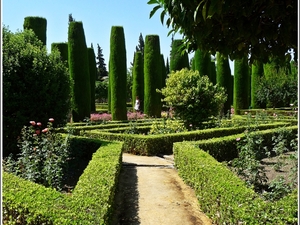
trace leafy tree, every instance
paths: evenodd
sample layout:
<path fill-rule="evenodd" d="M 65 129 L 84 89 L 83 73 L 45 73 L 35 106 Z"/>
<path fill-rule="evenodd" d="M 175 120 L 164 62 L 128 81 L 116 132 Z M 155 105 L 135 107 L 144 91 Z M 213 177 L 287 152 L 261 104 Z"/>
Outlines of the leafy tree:
<path fill-rule="evenodd" d="M 276 1 L 244 1 L 234 0 L 230 1 L 214 0 L 176 0 L 172 1 L 166 0 L 149 0 L 147 4 L 154 4 L 156 5 L 150 13 L 151 18 L 158 9 L 162 9 L 161 16 L 161 22 L 166 24 L 168 28 L 171 27 L 171 33 L 179 32 L 184 35 L 186 46 L 189 50 L 195 50 L 198 48 L 214 55 L 218 51 L 223 55 L 229 55 L 231 60 L 238 59 L 250 55 L 250 62 L 257 59 L 263 62 L 267 62 L 269 55 L 278 55 L 284 62 L 285 55 L 289 50 L 294 49 L 297 51 L 297 37 L 298 31 L 297 20 L 298 16 L 297 11 L 297 5 L 298 1 L 294 0 Z"/>
<path fill-rule="evenodd" d="M 162 95 L 164 96 L 164 100 L 168 106 L 173 108 L 176 116 L 183 120 L 186 126 L 191 126 L 196 127 L 201 126 L 203 122 L 208 120 L 212 116 L 218 116 L 223 105 L 226 100 L 226 96 L 223 88 L 218 85 L 213 85 L 207 76 L 200 76 L 199 72 L 186 69 L 181 70 L 176 72 L 172 71 L 168 78 L 166 82 L 166 87 L 162 89 Z"/>
<path fill-rule="evenodd" d="M 49 55 L 46 49 L 42 42 L 37 38 L 32 30 L 25 29 L 23 32 L 12 33 L 9 29 L 4 26 L 2 30 L 3 32 L 3 46 L 2 51 L 3 55 L 3 66 L 2 70 L 3 76 L 3 147 L 3 156 L 7 156 L 10 153 L 18 153 L 17 140 L 23 126 L 28 124 L 30 120 L 41 122 L 43 126 L 47 124 L 49 118 L 55 118 L 55 126 L 67 124 L 68 114 L 70 110 L 70 92 L 71 83 L 68 71 L 66 65 L 61 61 L 59 50 L 53 49 Z"/>
<path fill-rule="evenodd" d="M 68 55 L 69 69 L 70 75 L 74 83 L 72 97 L 72 111 L 73 121 L 76 122 L 83 121 L 86 117 L 90 118 L 91 106 L 91 100 L 90 77 L 89 68 L 88 53 L 83 26 L 82 22 L 70 22 L 68 32 Z"/>
<path fill-rule="evenodd" d="M 106 79 L 102 81 L 96 81 L 95 94 L 95 101 L 100 102 L 107 102 L 108 96 L 108 79 Z"/>
<path fill-rule="evenodd" d="M 127 97 L 127 75 L 126 54 L 125 39 L 124 30 L 122 26 L 112 26 L 111 30 L 110 39 L 110 47 L 109 70 L 109 82 L 110 82 L 109 86 L 110 96 L 110 108 L 112 116 L 112 120 L 127 120 L 127 107 L 126 103 Z"/>
<path fill-rule="evenodd" d="M 298 92 L 298 76 L 288 75 L 287 76 L 285 68 L 280 68 L 277 72 L 277 69 L 273 67 L 269 67 L 265 65 L 265 66 L 264 75 L 259 80 L 257 89 L 256 94 L 258 103 L 260 104 L 267 105 L 267 107 L 271 107 L 275 109 L 275 107 L 289 106 L 290 103 L 297 104 Z"/>
<path fill-rule="evenodd" d="M 102 52 L 102 48 L 101 48 L 98 43 L 97 46 L 97 58 L 96 56 L 97 62 L 96 61 L 97 71 L 97 76 L 96 80 L 101 80 L 105 77 L 108 76 L 108 72 L 106 68 L 105 60 Z"/>

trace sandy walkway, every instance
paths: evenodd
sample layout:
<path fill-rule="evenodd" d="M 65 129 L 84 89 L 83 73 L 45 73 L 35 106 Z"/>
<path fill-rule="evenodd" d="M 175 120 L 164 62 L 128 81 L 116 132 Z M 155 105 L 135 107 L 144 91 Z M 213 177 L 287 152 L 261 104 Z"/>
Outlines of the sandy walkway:
<path fill-rule="evenodd" d="M 116 197 L 117 209 L 116 207 L 114 225 L 135 225 L 139 224 L 146 225 L 193 225 L 197 224 L 202 225 L 210 225 L 211 222 L 207 216 L 201 212 L 194 191 L 188 186 L 183 183 L 177 172 L 173 167 L 173 162 L 159 157 L 151 157 L 130 155 L 125 153 L 123 155 L 123 167 L 120 175 L 119 186 L 119 191 Z"/>

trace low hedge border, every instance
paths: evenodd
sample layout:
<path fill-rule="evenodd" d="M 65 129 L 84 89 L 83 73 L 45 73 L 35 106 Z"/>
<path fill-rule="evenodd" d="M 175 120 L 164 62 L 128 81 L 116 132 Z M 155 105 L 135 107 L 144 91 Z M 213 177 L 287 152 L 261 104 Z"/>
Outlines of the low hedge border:
<path fill-rule="evenodd" d="M 193 141 L 212 138 L 217 137 L 227 136 L 241 133 L 249 127 L 249 126 L 242 126 L 238 127 L 220 128 L 215 128 L 185 132 L 178 133 L 172 134 L 148 135 L 124 134 L 104 132 L 100 130 L 93 130 L 85 131 L 83 135 L 87 137 L 98 138 L 104 140 L 114 141 L 115 140 L 119 141 L 123 141 L 123 152 L 139 155 L 149 155 L 172 154 L 173 143 L 176 142 L 189 141 Z M 250 128 L 256 128 L 262 130 L 274 128 L 288 125 L 288 123 L 273 123 L 269 124 L 264 124 L 256 126 L 250 126 Z"/>
<path fill-rule="evenodd" d="M 4 222 L 11 224 L 109 224 L 112 215 L 111 215 L 117 183 L 118 176 L 120 171 L 122 159 L 121 143 L 114 143 L 102 142 L 101 146 L 93 155 L 91 160 L 81 176 L 71 196 L 67 195 L 23 179 L 9 173 L 3 172 L 3 204 L 2 209 Z"/>
<path fill-rule="evenodd" d="M 297 210 L 298 206 L 297 199 L 298 194 L 297 190 L 276 202 L 267 202 L 262 199 L 251 189 L 246 187 L 245 183 L 233 173 L 224 165 L 216 160 L 213 156 L 221 157 L 220 149 L 224 152 L 230 150 L 231 148 L 235 149 L 236 138 L 241 138 L 244 134 L 239 134 L 226 137 L 194 142 L 174 143 L 174 161 L 179 173 L 183 180 L 195 190 L 201 209 L 212 219 L 215 224 L 293 224 L 297 224 Z M 257 132 L 257 134 L 269 138 L 271 130 Z M 293 130 L 297 127 L 289 128 Z M 229 155 L 234 155 L 234 152 Z"/>

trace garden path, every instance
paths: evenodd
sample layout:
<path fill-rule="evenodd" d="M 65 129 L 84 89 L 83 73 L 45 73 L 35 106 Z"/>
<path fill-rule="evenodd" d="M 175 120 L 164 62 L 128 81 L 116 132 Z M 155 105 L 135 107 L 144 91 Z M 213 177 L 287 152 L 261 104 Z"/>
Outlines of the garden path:
<path fill-rule="evenodd" d="M 174 163 L 171 156 L 158 157 L 154 156 L 149 157 L 145 156 L 139 156 L 123 153 L 123 163 L 120 175 L 118 191 L 116 198 L 116 208 L 114 214 L 113 225 L 183 225 L 212 225 L 211 220 L 201 211 L 194 191 L 182 181 L 174 167 Z"/>

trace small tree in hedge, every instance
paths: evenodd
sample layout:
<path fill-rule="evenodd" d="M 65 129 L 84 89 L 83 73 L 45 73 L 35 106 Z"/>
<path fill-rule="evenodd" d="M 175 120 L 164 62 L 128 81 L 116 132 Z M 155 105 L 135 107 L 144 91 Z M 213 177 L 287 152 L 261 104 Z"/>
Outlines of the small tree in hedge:
<path fill-rule="evenodd" d="M 220 112 L 226 99 L 224 88 L 217 85 L 213 85 L 209 80 L 208 76 L 200 76 L 199 72 L 186 69 L 181 70 L 176 72 L 171 72 L 166 82 L 166 87 L 162 89 L 162 94 L 167 105 L 174 109 L 175 116 L 177 116 L 184 121 L 185 125 L 188 126 L 199 127 L 203 122 L 208 120 L 212 116 L 217 116 Z"/>
<path fill-rule="evenodd" d="M 70 78 L 65 64 L 61 61 L 59 52 L 55 49 L 48 54 L 46 49 L 31 30 L 25 30 L 22 32 L 13 33 L 4 27 L 3 30 L 3 119 L 3 140 L 4 144 L 3 155 L 6 156 L 10 153 L 18 153 L 17 143 L 17 139 L 20 134 L 22 127 L 27 124 L 31 120 L 35 120 L 40 122 L 45 125 L 50 117 L 56 118 L 54 126 L 66 124 L 68 115 L 70 108 Z"/>

